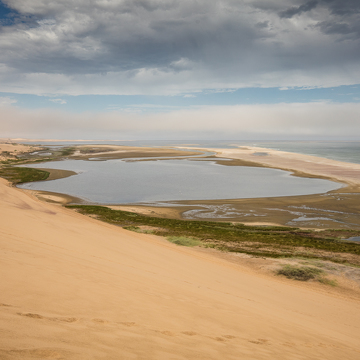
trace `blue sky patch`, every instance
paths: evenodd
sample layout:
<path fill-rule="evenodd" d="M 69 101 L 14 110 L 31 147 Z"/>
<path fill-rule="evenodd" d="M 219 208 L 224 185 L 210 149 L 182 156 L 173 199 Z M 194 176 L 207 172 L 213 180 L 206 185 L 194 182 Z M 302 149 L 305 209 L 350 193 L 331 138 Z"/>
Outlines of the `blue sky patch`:
<path fill-rule="evenodd" d="M 17 102 L 12 105 L 21 108 L 35 109 L 42 108 L 52 108 L 65 110 L 78 113 L 89 111 L 102 112 L 107 112 L 118 111 L 132 113 L 149 113 L 170 112 L 178 109 L 185 108 L 209 106 L 223 106 L 290 103 L 328 102 L 335 103 L 358 103 L 360 99 L 360 85 L 353 85 L 328 88 L 305 89 L 297 88 L 288 89 L 284 90 L 280 88 L 248 88 L 233 90 L 228 90 L 221 92 L 209 90 L 197 93 L 185 94 L 173 96 L 119 95 L 81 95 L 77 96 L 61 95 L 51 97 L 26 94 L 0 93 L 0 97 L 7 97 Z"/>
<path fill-rule="evenodd" d="M 14 15 L 16 15 L 18 13 L 12 9 L 11 9 L 1 1 L 0 2 L 0 26 L 3 25 L 11 25 L 14 21 Z"/>

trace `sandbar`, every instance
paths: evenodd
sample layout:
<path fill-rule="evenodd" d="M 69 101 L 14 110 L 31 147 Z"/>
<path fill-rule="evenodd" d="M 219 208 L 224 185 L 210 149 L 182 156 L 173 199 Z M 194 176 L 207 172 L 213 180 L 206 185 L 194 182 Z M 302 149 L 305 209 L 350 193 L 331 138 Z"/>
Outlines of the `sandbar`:
<path fill-rule="evenodd" d="M 149 158 L 160 157 L 164 158 L 171 157 L 182 157 L 200 155 L 203 153 L 198 150 L 178 149 L 170 148 L 138 147 L 115 145 L 78 145 L 75 152 L 71 157 L 72 159 L 85 160 L 95 159 L 98 160 L 124 159 L 135 158 Z"/>

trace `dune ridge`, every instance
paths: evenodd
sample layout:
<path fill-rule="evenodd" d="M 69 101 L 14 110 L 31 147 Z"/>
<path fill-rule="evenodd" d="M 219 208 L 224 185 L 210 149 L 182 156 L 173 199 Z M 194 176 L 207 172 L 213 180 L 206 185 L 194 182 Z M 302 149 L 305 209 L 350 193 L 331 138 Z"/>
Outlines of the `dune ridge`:
<path fill-rule="evenodd" d="M 358 359 L 360 355 L 359 332 L 360 302 L 355 299 L 331 295 L 324 291 L 318 292 L 286 280 L 264 277 L 246 268 L 195 250 L 176 246 L 152 235 L 133 233 L 78 214 L 59 206 L 41 202 L 23 191 L 9 186 L 0 179 L 1 259 L 0 359 L 237 359 L 241 358 L 252 359 Z"/>

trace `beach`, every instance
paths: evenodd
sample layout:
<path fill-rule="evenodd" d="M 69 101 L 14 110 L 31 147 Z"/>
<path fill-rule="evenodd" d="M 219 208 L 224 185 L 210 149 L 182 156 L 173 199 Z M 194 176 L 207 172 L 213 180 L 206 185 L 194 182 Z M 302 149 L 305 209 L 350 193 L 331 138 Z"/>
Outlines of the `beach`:
<path fill-rule="evenodd" d="M 80 214 L 57 204 L 41 201 L 31 192 L 9 186 L 6 180 L 0 179 L 0 240 L 1 248 L 0 359 L 240 359 L 359 359 L 360 303 L 358 288 L 348 291 L 320 284 L 297 282 L 261 271 L 261 267 L 272 260 L 252 259 L 258 266 L 248 266 L 249 259 L 238 257 L 235 262 L 206 249 L 180 247 L 154 235 L 134 233 Z M 343 166 L 349 172 L 338 181 L 347 181 L 352 190 L 356 188 L 357 167 Z M 308 172 L 304 162 L 295 170 L 295 160 L 291 160 L 293 170 Z M 323 176 L 335 176 L 332 162 L 329 171 L 321 170 Z"/>

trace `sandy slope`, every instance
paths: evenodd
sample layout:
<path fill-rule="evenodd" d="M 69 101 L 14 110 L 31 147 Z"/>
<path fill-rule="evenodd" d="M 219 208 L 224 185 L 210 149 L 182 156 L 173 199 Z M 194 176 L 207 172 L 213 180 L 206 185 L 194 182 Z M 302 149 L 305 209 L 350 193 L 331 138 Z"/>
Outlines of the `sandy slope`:
<path fill-rule="evenodd" d="M 77 214 L 55 205 L 40 202 L 17 189 L 6 186 L 4 180 L 0 179 L 0 244 L 1 248 L 0 317 L 0 359 L 318 359 L 360 359 L 360 301 L 344 297 L 336 297 L 325 292 L 314 291 L 296 283 L 263 277 L 242 267 L 194 250 L 177 246 L 150 235 L 132 233 Z"/>

